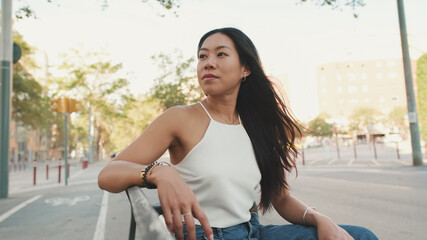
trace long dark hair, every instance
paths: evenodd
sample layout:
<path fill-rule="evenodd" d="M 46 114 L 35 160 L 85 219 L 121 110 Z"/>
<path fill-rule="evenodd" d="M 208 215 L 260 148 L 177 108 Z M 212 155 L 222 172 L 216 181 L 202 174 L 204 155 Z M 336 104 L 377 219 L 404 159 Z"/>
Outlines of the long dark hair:
<path fill-rule="evenodd" d="M 251 73 L 241 85 L 238 95 L 236 109 L 239 114 L 245 129 L 251 140 L 257 161 L 258 166 L 261 172 L 261 199 L 258 207 L 265 211 L 270 209 L 274 200 L 281 192 L 284 188 L 289 189 L 286 179 L 285 170 L 289 172 L 296 167 L 295 160 L 298 152 L 294 143 L 296 138 L 301 136 L 299 125 L 292 115 L 280 96 L 275 90 L 271 82 L 264 73 L 260 59 L 256 48 L 250 39 L 241 31 L 235 28 L 219 28 L 211 31 L 205 34 L 200 40 L 198 47 L 198 52 L 204 41 L 210 36 L 216 33 L 221 33 L 227 35 L 233 42 L 238 53 L 241 65 L 249 69 Z"/>

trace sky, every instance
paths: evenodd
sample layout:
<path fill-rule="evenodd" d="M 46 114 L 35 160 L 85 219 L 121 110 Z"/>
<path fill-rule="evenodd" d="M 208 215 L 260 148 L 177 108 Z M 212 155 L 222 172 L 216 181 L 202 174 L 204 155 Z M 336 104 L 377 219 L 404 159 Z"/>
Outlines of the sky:
<path fill-rule="evenodd" d="M 210 30 L 221 27 L 236 27 L 242 30 L 251 38 L 258 50 L 267 74 L 276 76 L 287 75 L 289 79 L 288 92 L 292 110 L 297 117 L 303 121 L 311 119 L 318 115 L 316 80 L 316 66 L 324 63 L 336 61 L 401 58 L 397 0 L 366 0 L 366 6 L 357 8 L 359 18 L 353 18 L 353 9 L 347 8 L 331 10 L 328 6 L 320 7 L 309 1 L 302 4 L 296 0 L 180 0 L 180 7 L 176 10 L 177 16 L 159 6 L 155 0 L 144 2 L 140 0 L 108 0 L 108 8 L 102 8 L 104 0 L 57 0 L 49 3 L 45 0 L 22 0 L 15 5 L 29 3 L 37 15 L 37 19 L 15 20 L 14 29 L 23 35 L 24 39 L 48 57 L 49 66 L 55 66 L 61 62 L 60 56 L 71 48 L 94 49 L 106 49 L 110 54 L 113 61 L 123 63 L 123 70 L 130 73 L 131 91 L 136 94 L 147 92 L 153 83 L 153 79 L 162 74 L 151 59 L 152 55 L 160 53 L 171 54 L 177 50 L 181 51 L 185 58 L 196 57 L 196 47 L 201 36 Z M 427 51 L 427 13 L 427 1 L 419 0 L 405 1 L 405 10 L 411 58 L 416 59 Z"/>

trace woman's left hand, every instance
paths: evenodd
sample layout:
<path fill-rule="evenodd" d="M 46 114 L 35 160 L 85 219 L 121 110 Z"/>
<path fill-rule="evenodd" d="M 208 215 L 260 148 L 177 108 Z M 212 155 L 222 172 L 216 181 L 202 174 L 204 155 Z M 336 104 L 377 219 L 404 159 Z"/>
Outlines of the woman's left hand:
<path fill-rule="evenodd" d="M 318 221 L 317 220 L 318 238 L 320 240 L 353 240 L 353 238 L 342 228 L 335 223 L 328 217 L 322 215 Z"/>

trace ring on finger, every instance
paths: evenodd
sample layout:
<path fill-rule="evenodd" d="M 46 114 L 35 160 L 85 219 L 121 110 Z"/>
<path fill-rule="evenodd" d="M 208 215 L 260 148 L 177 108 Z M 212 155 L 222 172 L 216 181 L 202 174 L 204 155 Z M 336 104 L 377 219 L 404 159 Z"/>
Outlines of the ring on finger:
<path fill-rule="evenodd" d="M 189 213 L 181 214 L 182 223 L 183 222 L 184 224 L 186 221 L 185 222 L 185 217 L 188 216 L 192 215 L 192 213 L 191 212 L 187 212 Z"/>
<path fill-rule="evenodd" d="M 189 212 L 181 215 L 184 217 L 189 215 L 193 215 L 191 214 L 193 213 Z"/>

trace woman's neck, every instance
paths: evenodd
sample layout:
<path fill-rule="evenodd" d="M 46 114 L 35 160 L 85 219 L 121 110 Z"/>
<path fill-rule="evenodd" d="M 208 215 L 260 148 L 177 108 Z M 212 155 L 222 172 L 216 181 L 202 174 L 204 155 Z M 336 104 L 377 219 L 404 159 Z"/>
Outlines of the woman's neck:
<path fill-rule="evenodd" d="M 225 97 L 221 98 L 217 98 L 208 96 L 204 101 L 203 99 L 203 101 L 205 105 L 211 113 L 211 115 L 217 116 L 218 118 L 223 120 L 227 124 L 235 124 L 239 122 L 238 117 L 236 110 L 236 105 L 237 99 L 235 98 L 227 98 Z"/>

